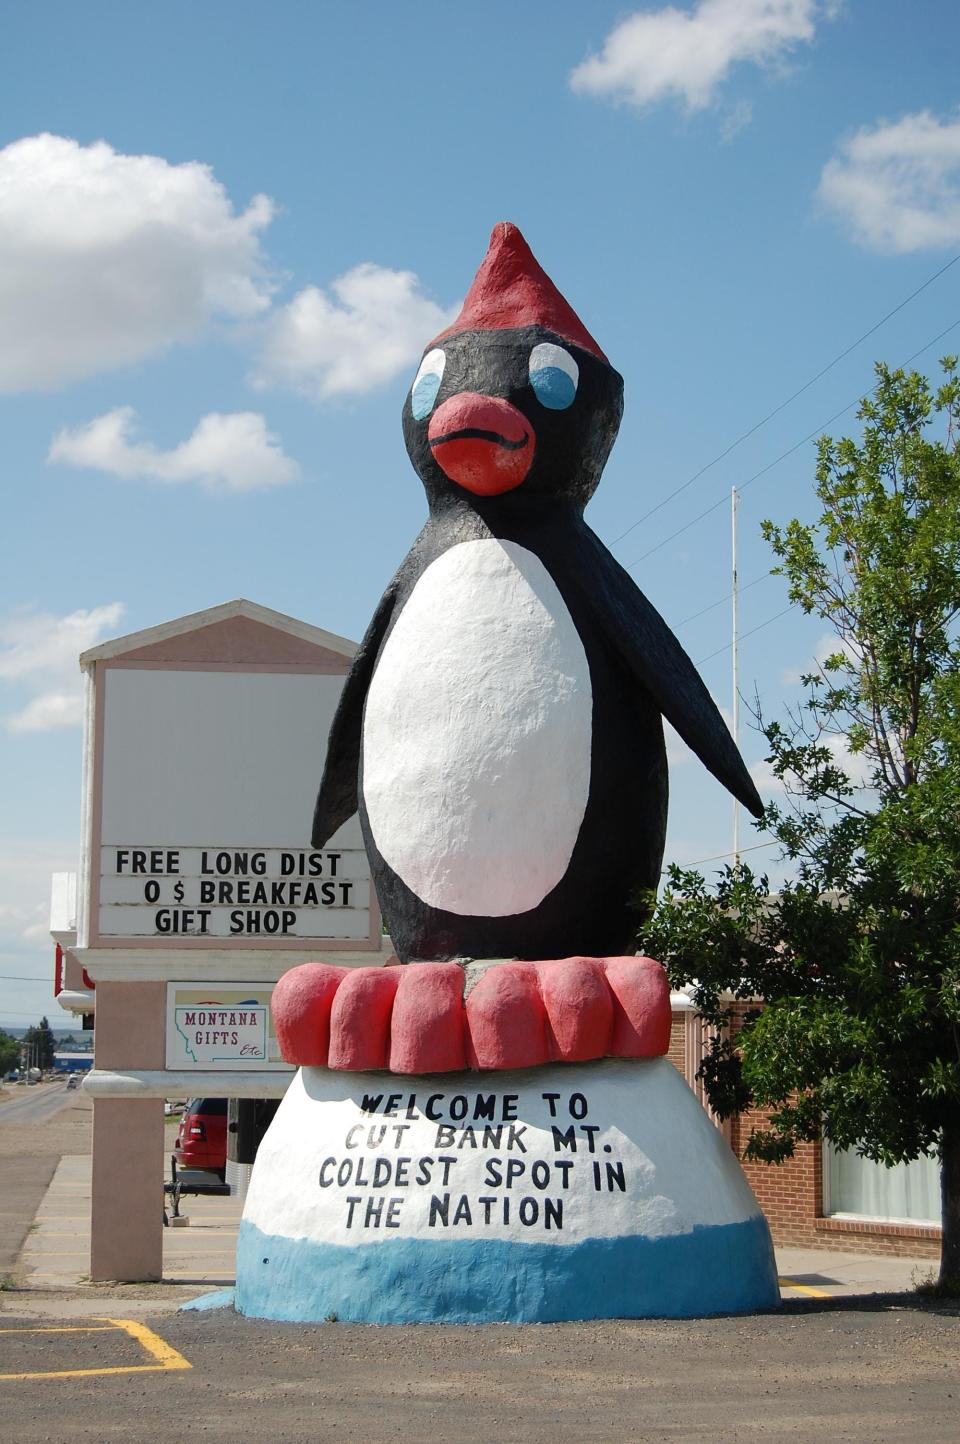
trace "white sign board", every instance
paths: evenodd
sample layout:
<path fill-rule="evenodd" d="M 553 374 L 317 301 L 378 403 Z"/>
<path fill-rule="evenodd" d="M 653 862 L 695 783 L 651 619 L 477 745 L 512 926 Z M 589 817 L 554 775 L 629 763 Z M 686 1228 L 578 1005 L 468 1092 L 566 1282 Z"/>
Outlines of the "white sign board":
<path fill-rule="evenodd" d="M 350 820 L 322 852 L 306 847 L 330 724 L 343 682 L 342 676 L 263 670 L 180 670 L 131 666 L 107 668 L 103 680 L 103 720 L 95 917 L 98 944 L 114 944 L 309 948 L 313 942 L 369 946 L 378 930 L 369 871 L 356 817 Z"/>
<path fill-rule="evenodd" d="M 100 934 L 129 937 L 190 935 L 211 938 L 262 938 L 363 939 L 369 930 L 369 872 L 365 853 L 359 849 L 317 851 L 225 847 L 189 848 L 127 846 L 101 848 Z"/>
<path fill-rule="evenodd" d="M 270 1004 L 274 983 L 222 982 L 170 983 L 167 987 L 166 1067 L 177 1071 L 218 1070 L 234 1071 L 272 1069 L 293 1071 L 291 1065 L 284 1063 L 271 1025 Z"/>

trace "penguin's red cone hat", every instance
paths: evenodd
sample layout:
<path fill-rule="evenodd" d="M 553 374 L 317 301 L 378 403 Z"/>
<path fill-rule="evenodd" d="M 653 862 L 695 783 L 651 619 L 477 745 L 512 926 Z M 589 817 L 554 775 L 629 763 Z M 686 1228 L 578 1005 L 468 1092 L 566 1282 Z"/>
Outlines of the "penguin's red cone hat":
<path fill-rule="evenodd" d="M 467 331 L 541 327 L 607 362 L 607 358 L 567 301 L 541 267 L 517 226 L 509 222 L 500 222 L 493 228 L 487 252 L 478 270 L 456 320 L 429 343 L 428 351 L 453 335 Z"/>

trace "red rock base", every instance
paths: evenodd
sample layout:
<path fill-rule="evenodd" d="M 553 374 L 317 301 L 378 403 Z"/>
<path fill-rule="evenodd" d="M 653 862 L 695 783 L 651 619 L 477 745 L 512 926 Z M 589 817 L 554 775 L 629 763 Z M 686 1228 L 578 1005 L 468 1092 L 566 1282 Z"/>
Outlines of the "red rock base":
<path fill-rule="evenodd" d="M 292 968 L 277 982 L 272 1001 L 274 1027 L 283 1058 L 290 1063 L 355 1071 L 387 1069 L 400 1074 L 516 1069 L 558 1061 L 581 1062 L 603 1057 L 651 1058 L 667 1053 L 671 1019 L 669 985 L 663 965 L 650 958 L 629 956 L 602 958 L 576 956 L 560 960 L 460 964 L 437 962 L 351 969 L 315 962 Z"/>

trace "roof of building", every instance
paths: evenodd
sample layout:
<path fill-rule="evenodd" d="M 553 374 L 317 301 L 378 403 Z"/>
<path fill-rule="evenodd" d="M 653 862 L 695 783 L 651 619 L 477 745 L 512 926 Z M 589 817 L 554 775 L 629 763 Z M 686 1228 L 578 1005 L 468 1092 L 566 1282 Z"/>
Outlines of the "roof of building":
<path fill-rule="evenodd" d="M 228 626 L 243 623 L 248 634 L 266 630 L 282 634 L 295 643 L 351 658 L 357 650 L 357 644 L 348 639 L 243 598 L 234 600 L 101 643 L 80 655 L 80 667 L 87 669 L 97 662 L 111 660 L 136 654 L 146 659 L 164 661 L 165 644 L 198 633 L 209 632 L 211 636 L 222 635 Z"/>

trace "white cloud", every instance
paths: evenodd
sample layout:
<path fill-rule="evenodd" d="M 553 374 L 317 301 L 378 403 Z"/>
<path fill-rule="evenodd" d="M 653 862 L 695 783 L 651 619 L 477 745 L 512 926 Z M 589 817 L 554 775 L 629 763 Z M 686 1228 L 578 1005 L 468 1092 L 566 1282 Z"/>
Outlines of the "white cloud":
<path fill-rule="evenodd" d="M 62 616 L 25 610 L 17 612 L 0 623 L 0 682 L 10 688 L 25 688 L 35 693 L 19 710 L 8 714 L 5 720 L 6 730 L 16 733 L 50 730 L 81 725 L 83 715 L 82 683 L 78 665 L 79 655 L 118 627 L 125 609 L 123 603 L 113 603 L 87 610 L 81 610 Z"/>
<path fill-rule="evenodd" d="M 44 898 L 44 889 L 49 899 L 50 877 L 31 878 L 32 885 L 26 897 L 21 891 L 14 894 L 18 900 L 14 902 L 0 902 L 0 960 L 21 954 L 29 954 L 39 949 L 49 958 L 48 971 L 51 1000 L 53 991 L 52 942 L 49 929 L 50 905 Z M 33 987 L 28 990 L 31 1003 L 36 1006 L 43 997 L 43 991 Z M 48 1008 L 42 1003 L 37 1009 L 36 1019 Z M 0 879 L 6 871 L 0 862 Z M 10 991 L 9 985 L 5 984 L 4 995 Z M 42 974 L 37 969 L 35 974 L 42 979 Z"/>
<path fill-rule="evenodd" d="M 120 154 L 102 140 L 86 147 L 66 137 L 42 134 L 13 142 L 0 151 L 0 392 L 47 388 L 144 358 L 174 343 L 195 339 L 212 318 L 251 319 L 268 308 L 270 289 L 258 238 L 275 213 L 271 199 L 259 195 L 239 214 L 208 166 L 193 161 L 175 165 L 158 156 Z"/>
<path fill-rule="evenodd" d="M 8 730 L 14 733 L 49 731 L 81 725 L 83 718 L 83 700 L 81 692 L 78 688 L 69 692 L 50 692 L 39 695 L 8 720 Z"/>
<path fill-rule="evenodd" d="M 721 138 L 725 143 L 731 143 L 741 131 L 751 123 L 753 112 L 752 105 L 748 101 L 741 99 L 733 105 L 723 119 L 720 126 Z"/>
<path fill-rule="evenodd" d="M 827 659 L 838 654 L 844 654 L 849 660 L 851 666 L 859 668 L 859 660 L 852 646 L 834 633 L 822 634 L 816 644 L 812 658 L 803 666 L 785 668 L 781 674 L 782 684 L 786 686 L 800 686 L 804 675 L 822 673 Z M 833 674 L 837 680 L 839 674 Z"/>
<path fill-rule="evenodd" d="M 824 744 L 831 753 L 835 764 L 844 770 L 854 788 L 863 790 L 870 789 L 875 765 L 872 759 L 864 752 L 851 753 L 847 737 L 842 735 L 832 735 L 824 738 Z"/>
<path fill-rule="evenodd" d="M 359 264 L 332 282 L 328 293 L 313 285 L 307 286 L 268 320 L 263 354 L 255 381 L 261 385 L 284 385 L 308 397 L 321 400 L 366 393 L 393 379 L 418 359 L 428 340 L 452 322 L 459 306 L 445 309 L 425 295 L 415 272 L 393 270 L 368 262 Z"/>
<path fill-rule="evenodd" d="M 0 901 L 0 936 L 7 934 L 16 941 L 35 940 L 36 929 L 42 925 L 41 917 L 42 903 L 8 903 Z"/>
<path fill-rule="evenodd" d="M 457 307 L 445 309 L 426 295 L 416 274 L 366 263 L 351 268 L 324 290 L 312 284 L 272 311 L 273 288 L 260 238 L 274 216 L 274 201 L 259 194 L 239 213 L 209 166 L 193 161 L 175 164 L 157 155 L 123 155 L 102 140 L 88 146 L 61 136 L 44 134 L 17 140 L 0 150 L 0 393 L 49 388 L 142 360 L 175 344 L 196 341 L 217 318 L 238 323 L 263 322 L 257 384 L 285 386 L 316 399 L 365 393 L 392 379 L 418 358 L 426 341 L 452 321 Z M 213 476 L 233 490 L 291 480 L 295 468 L 266 435 L 261 418 L 245 414 L 242 424 L 258 430 L 249 470 L 240 467 L 234 444 L 240 422 L 234 417 L 206 417 L 188 442 L 167 455 L 129 439 L 127 411 L 110 413 L 117 435 L 107 438 L 108 418 L 98 418 L 84 444 L 106 446 L 113 459 L 122 458 L 123 474 L 174 480 Z M 224 448 L 231 453 L 225 471 L 219 457 Z"/>
<path fill-rule="evenodd" d="M 119 407 L 79 427 L 61 429 L 52 440 L 47 461 L 98 470 L 123 478 L 178 484 L 196 482 L 215 490 L 241 492 L 287 483 L 300 475 L 299 465 L 284 453 L 277 437 L 267 430 L 264 417 L 258 413 L 211 413 L 201 418 L 189 439 L 164 452 L 149 442 L 135 440 L 136 414 L 131 407 Z"/>
<path fill-rule="evenodd" d="M 773 768 L 768 760 L 764 759 L 752 763 L 748 769 L 750 775 L 762 799 L 768 799 L 772 796 L 784 793 L 785 789 L 783 781 L 775 775 Z"/>
<path fill-rule="evenodd" d="M 819 199 L 847 225 L 857 243 L 874 250 L 898 254 L 939 247 L 955 246 L 960 240 L 960 119 L 943 122 L 926 110 L 891 123 L 881 122 L 874 127 L 864 127 L 840 146 L 840 154 L 829 161 L 823 170 L 818 193 Z"/>
<path fill-rule="evenodd" d="M 571 87 L 577 91 L 645 107 L 671 99 L 682 100 L 690 111 L 702 110 L 714 101 L 717 90 L 737 64 L 750 63 L 765 69 L 784 64 L 796 45 L 813 41 L 818 18 L 829 18 L 837 7 L 819 0 L 699 0 L 692 9 L 682 10 L 673 6 L 635 12 L 609 33 L 599 54 L 588 57 L 571 74 Z M 750 116 L 734 110 L 734 124 L 744 125 Z"/>
<path fill-rule="evenodd" d="M 664 739 L 668 766 L 672 768 L 689 763 L 693 758 L 694 754 L 669 722 L 664 719 Z"/>
<path fill-rule="evenodd" d="M 50 939 L 50 907 L 48 903 L 38 902 L 31 906 L 23 903 L 11 904 L 0 904 L 0 930 L 6 926 L 28 946 L 39 943 L 49 947 Z"/>
<path fill-rule="evenodd" d="M 36 981 L 23 981 L 19 977 L 5 981 L 0 994 L 0 1027 L 5 1023 L 24 1026 L 47 1014 L 52 1027 L 69 1027 L 71 1021 L 53 999 L 53 943 L 49 933 L 51 873 L 77 869 L 76 841 L 68 839 L 34 839 L 0 837 L 0 960 L 3 973 L 22 975 Z"/>

